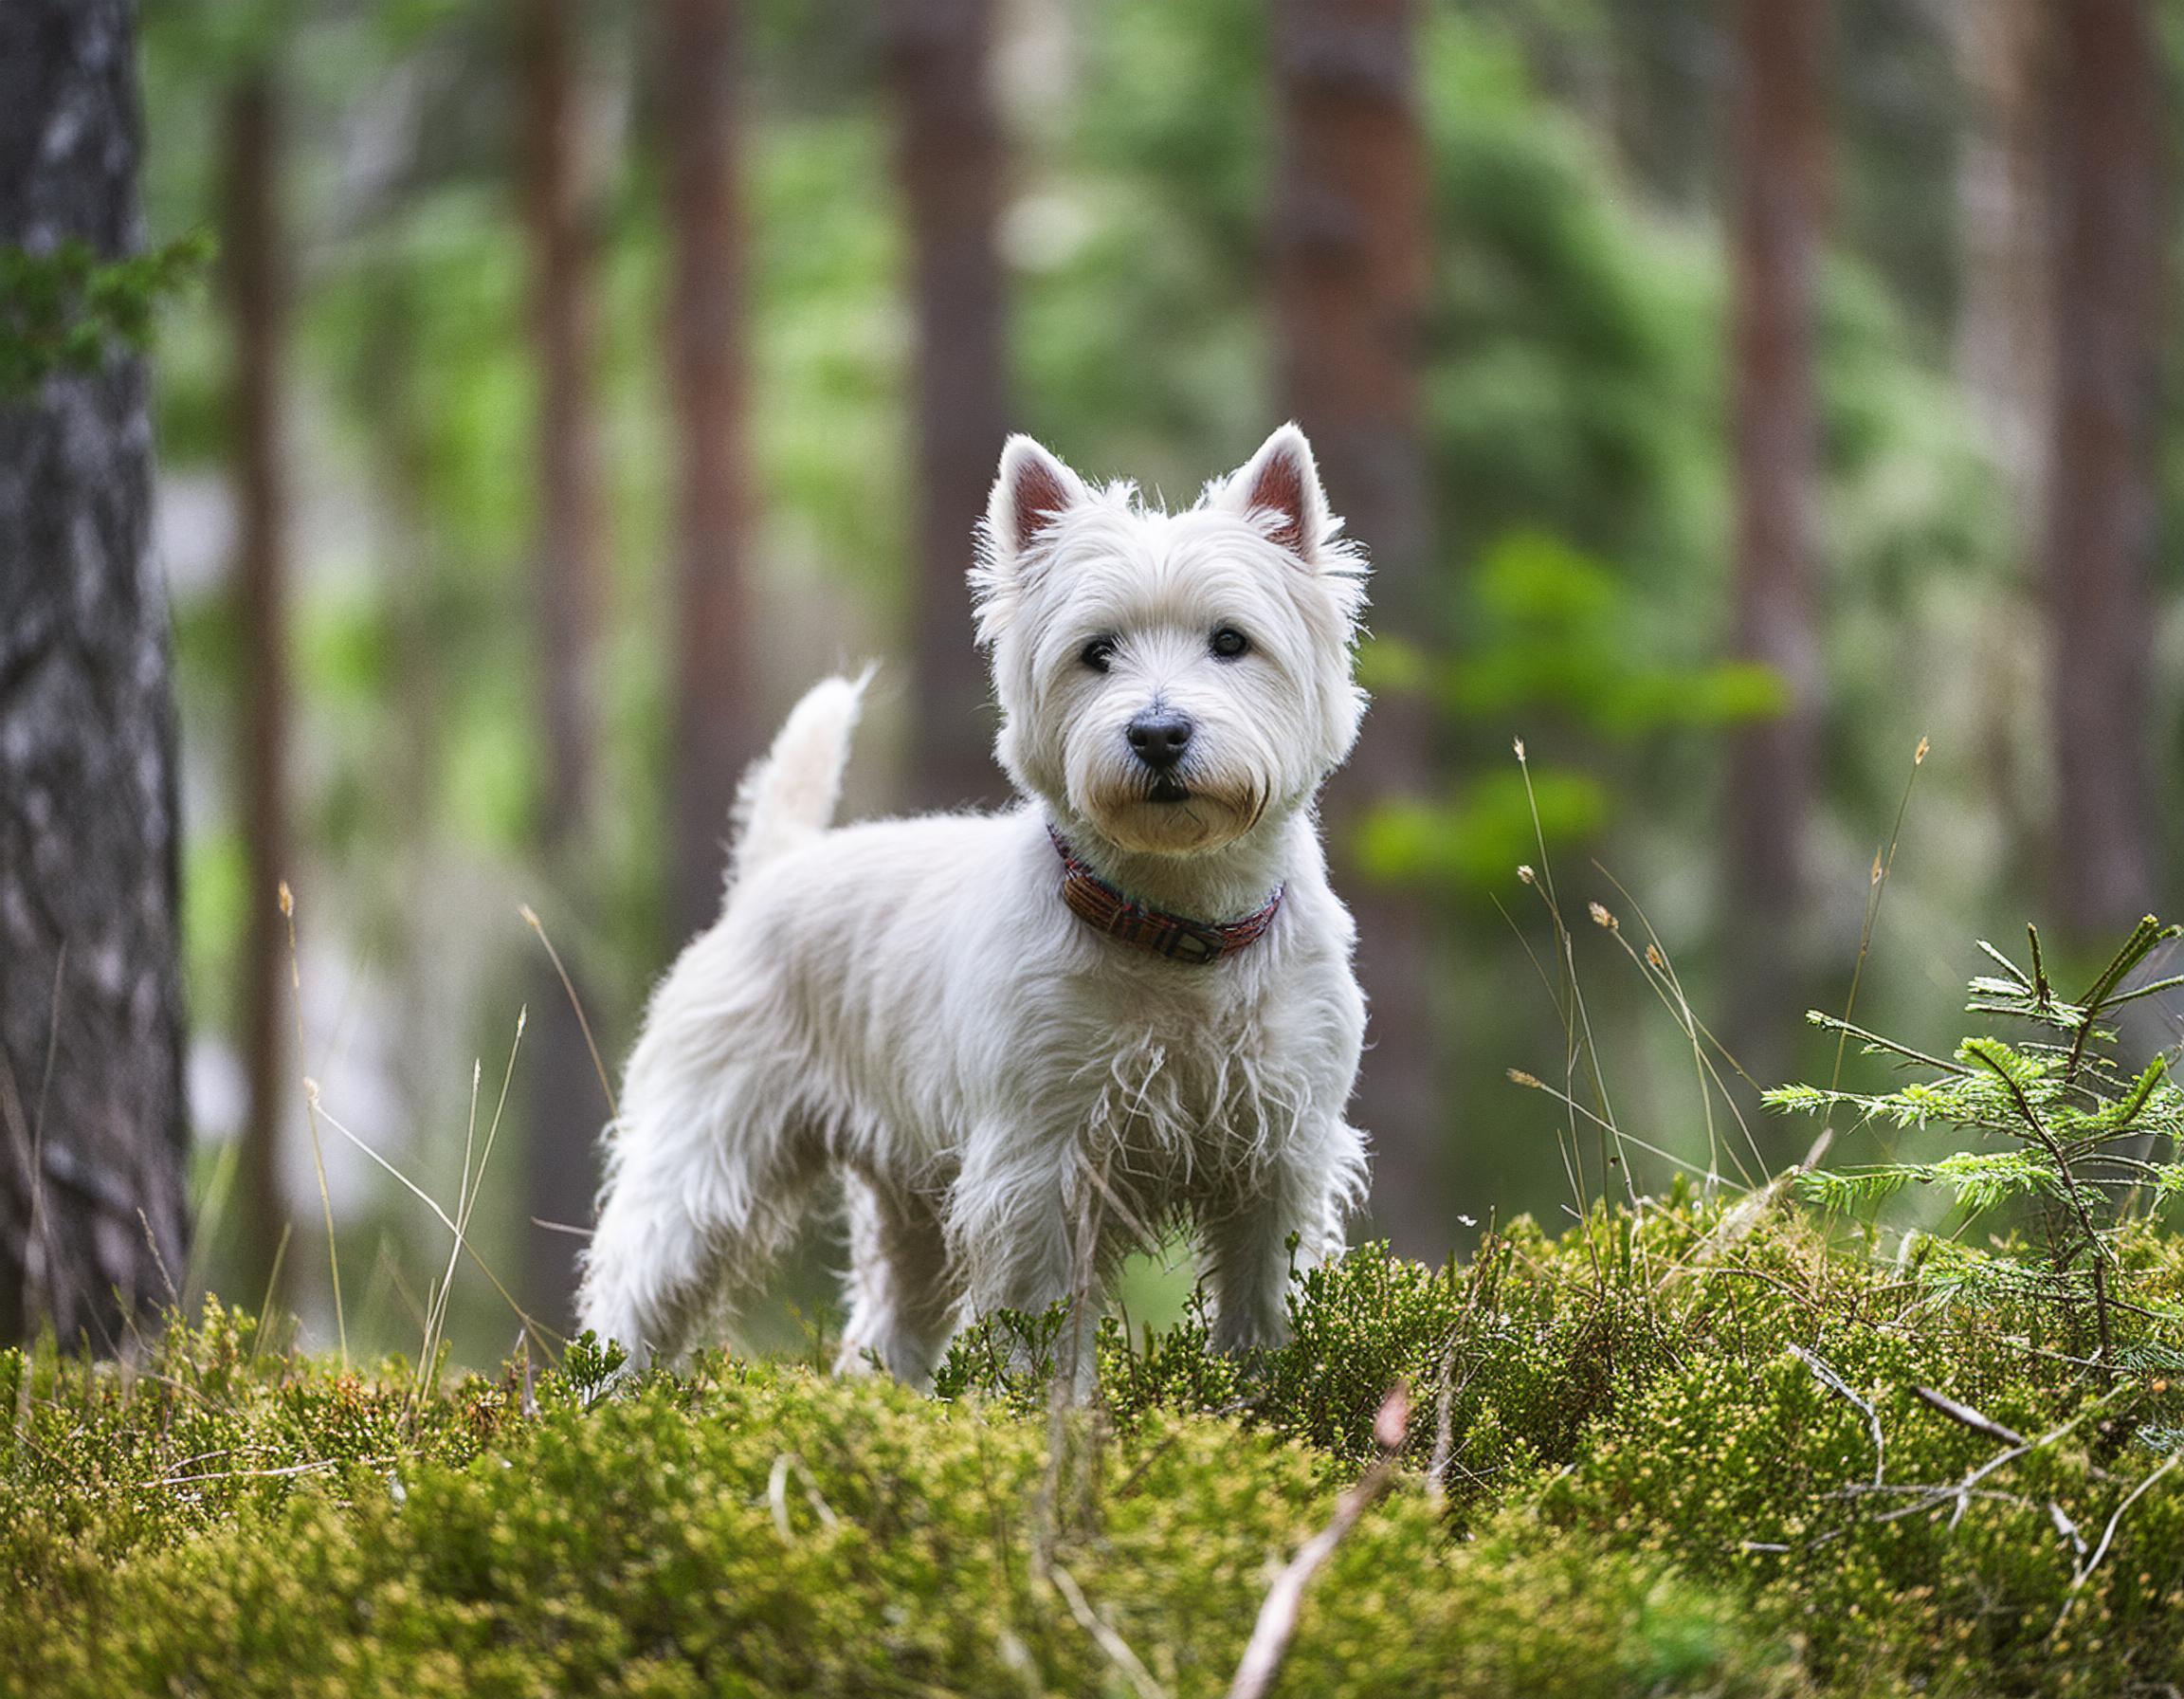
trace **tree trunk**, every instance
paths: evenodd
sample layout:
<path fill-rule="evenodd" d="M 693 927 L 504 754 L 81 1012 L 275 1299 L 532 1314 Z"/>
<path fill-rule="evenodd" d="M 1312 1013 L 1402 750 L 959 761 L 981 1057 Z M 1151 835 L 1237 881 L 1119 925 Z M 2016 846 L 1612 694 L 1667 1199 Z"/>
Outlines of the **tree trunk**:
<path fill-rule="evenodd" d="M 1783 716 L 1742 728 L 1733 739 L 1729 759 L 1725 927 L 1735 1039 L 1757 1070 L 1774 1070 L 1788 1055 L 1801 1001 L 1799 964 L 1806 894 L 1805 847 L 1816 789 L 1822 670 L 1815 629 L 1819 441 L 1813 374 L 1813 295 L 1826 189 L 1825 81 L 1829 22 L 1827 0 L 1738 0 L 1735 29 L 1738 76 L 1732 122 L 1734 282 L 1732 406 L 1736 490 L 1734 645 L 1738 657 L 1771 667 L 1787 683 L 1792 698 Z"/>
<path fill-rule="evenodd" d="M 1956 0 L 1950 16 L 1968 110 L 1957 172 L 1960 281 L 1956 330 L 1956 368 L 2013 518 L 2012 558 L 2027 562 L 2036 558 L 2045 537 L 2054 341 L 2049 179 L 2053 157 L 2049 127 L 2054 36 L 2049 0 Z M 2035 882 L 2044 854 L 2048 786 L 2027 758 L 2020 724 L 2023 703 L 2043 697 L 2040 653 L 2021 597 L 2008 594 L 1981 611 L 1974 639 L 1988 685 L 1982 695 L 1973 757 L 2009 850 L 2009 886 Z M 2025 574 L 2029 594 L 2039 575 Z"/>
<path fill-rule="evenodd" d="M 239 1003 L 246 1099 L 241 1148 L 240 1233 L 244 1289 L 229 1295 L 251 1305 L 265 1297 L 286 1213 L 281 1175 L 281 1131 L 300 1087 L 288 1073 L 290 964 L 277 888 L 290 871 L 291 830 L 287 761 L 289 698 L 286 625 L 288 605 L 287 490 L 282 460 L 281 379 L 287 305 L 278 193 L 279 129 L 271 74 L 256 66 L 246 72 L 229 93 L 227 129 L 225 259 L 234 391 L 234 466 L 238 533 L 234 591 L 242 667 L 236 776 L 247 894 Z"/>
<path fill-rule="evenodd" d="M 2092 943 L 2130 924 L 2153 904 L 2157 871 L 2149 715 L 2153 603 L 2155 403 L 2159 353 L 2163 256 L 2161 59 L 2145 0 L 2071 0 L 2056 9 L 2059 69 L 2054 115 L 2054 373 L 2047 575 L 2052 642 L 2049 691 L 2056 775 L 2051 871 L 2054 911 L 2068 936 Z"/>
<path fill-rule="evenodd" d="M 994 232 L 1003 191 L 1003 143 L 990 84 L 993 0 L 894 0 L 889 54 L 898 117 L 897 165 L 913 252 L 913 292 L 918 328 L 915 384 L 917 569 L 912 601 L 916 684 L 911 744 L 919 802 L 937 809 L 1001 799 L 1007 790 L 992 756 L 995 722 L 983 666 L 974 644 L 967 577 L 974 523 L 982 514 L 1007 429 L 1003 288 Z"/>
<path fill-rule="evenodd" d="M 1436 620 L 1429 577 L 1426 477 L 1416 383 L 1428 297 L 1430 208 L 1424 142 L 1414 104 L 1411 0 L 1280 0 L 1274 34 L 1280 137 L 1272 239 L 1279 384 L 1283 404 L 1311 437 L 1332 504 L 1374 553 L 1373 625 L 1411 644 L 1430 646 Z M 1376 1221 L 1407 1253 L 1439 1256 L 1453 1241 L 1453 1215 L 1443 1194 L 1447 1114 L 1436 1083 L 1433 1006 L 1435 961 L 1425 905 L 1417 893 L 1368 884 L 1349 854 L 1361 814 L 1378 801 L 1427 792 L 1432 776 L 1430 710 L 1418 699 L 1389 695 L 1376 702 L 1355 757 L 1330 786 L 1326 809 L 1340 880 L 1359 923 L 1357 967 L 1371 1001 L 1372 1028 L 1356 1112 L 1377 1144 Z"/>
<path fill-rule="evenodd" d="M 743 285 L 738 210 L 736 82 L 740 67 L 737 0 L 665 0 L 662 10 L 664 101 L 672 272 L 668 335 L 678 430 L 679 645 L 671 776 L 673 838 L 670 915 L 679 939 L 709 923 L 719 913 L 729 813 L 741 770 L 758 751 L 741 554 L 745 488 L 743 428 Z"/>
<path fill-rule="evenodd" d="M 1956 0 L 1953 20 L 1971 112 L 1959 167 L 1962 282 L 1957 331 L 1957 368 L 2028 536 L 2040 535 L 2050 402 L 2053 331 L 2048 301 L 2052 268 L 2048 204 L 2051 147 L 2048 131 L 2052 28 L 2048 0 Z"/>
<path fill-rule="evenodd" d="M 579 56 L 568 0 L 526 0 L 521 18 L 523 210 L 530 251 L 533 334 L 540 386 L 537 429 L 540 528 L 537 542 L 539 694 L 548 770 L 537 836 L 541 867 L 562 908 L 583 908 L 596 802 L 596 642 L 603 595 L 601 500 L 594 411 L 594 242 L 587 177 Z M 528 1204 L 532 1219 L 579 1225 L 589 1220 L 593 1185 L 592 1155 L 608 1110 L 574 1009 L 550 964 L 541 959 L 534 976 Z M 576 1237 L 534 1225 L 526 1236 L 525 1285 L 535 1312 L 550 1318 L 565 1314 L 574 1290 Z"/>
<path fill-rule="evenodd" d="M 49 1314 L 63 1338 L 116 1346 L 133 1311 L 166 1298 L 187 1245 L 182 1025 L 176 959 L 177 818 L 165 588 L 148 548 L 152 452 L 144 363 L 118 357 L 91 376 L 57 375 L 30 398 L 0 403 L 0 1337 Z M 0 243 L 42 252 L 73 236 L 111 259 L 141 245 L 134 8 L 123 0 L 15 0 L 0 9 Z"/>

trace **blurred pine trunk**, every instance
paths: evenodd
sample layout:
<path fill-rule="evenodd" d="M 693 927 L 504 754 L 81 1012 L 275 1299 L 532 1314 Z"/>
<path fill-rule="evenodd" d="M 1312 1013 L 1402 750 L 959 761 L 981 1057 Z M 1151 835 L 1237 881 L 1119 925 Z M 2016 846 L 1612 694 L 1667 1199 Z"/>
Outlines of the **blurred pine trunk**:
<path fill-rule="evenodd" d="M 1004 145 L 992 87 L 993 0 L 894 0 L 888 14 L 888 57 L 897 118 L 897 170 L 912 248 L 912 291 L 917 326 L 914 418 L 916 560 L 911 614 L 916 674 L 910 747 L 918 803 L 937 808 L 1003 800 L 1008 790 L 992 754 L 995 725 L 983 665 L 973 641 L 968 581 L 974 523 L 982 516 L 1007 429 L 1004 284 L 995 244 L 1004 186 Z"/>
<path fill-rule="evenodd" d="M 2160 50 L 2146 0 L 2066 0 L 2054 10 L 2058 35 L 2054 113 L 2053 380 L 2046 571 L 2051 635 L 2049 699 L 2056 774 L 2050 873 L 2053 909 L 2069 936 L 2089 942 L 2124 929 L 2155 904 L 2157 879 L 2150 709 L 2154 602 L 2156 401 L 2162 332 L 2165 135 Z"/>
<path fill-rule="evenodd" d="M 1731 129 L 1734 316 L 1731 376 L 1736 519 L 1733 646 L 1737 657 L 1771 667 L 1787 683 L 1791 701 L 1783 715 L 1741 728 L 1732 739 L 1728 773 L 1723 926 L 1731 1042 L 1756 1075 L 1772 1084 L 1793 1053 L 1808 965 L 1806 854 L 1815 798 L 1824 676 L 1816 623 L 1819 577 L 1819 431 L 1813 373 L 1814 301 L 1828 174 L 1827 68 L 1830 26 L 1829 0 L 1738 0 L 1735 20 L 1736 83 Z"/>
<path fill-rule="evenodd" d="M 272 1299 L 269 1286 L 287 1213 L 282 1178 L 281 1129 L 302 1088 L 288 1068 L 293 1012 L 286 924 L 278 901 L 279 886 L 289 875 L 293 835 L 288 768 L 288 725 L 293 709 L 288 667 L 289 496 L 282 447 L 288 296 L 280 196 L 281 128 L 273 71 L 262 61 L 242 70 L 227 98 L 223 256 L 232 363 L 234 451 L 232 462 L 237 525 L 233 591 L 241 669 L 235 782 L 244 854 L 246 910 L 241 961 L 238 1034 L 246 1087 L 235 1230 L 244 1287 L 228 1296 L 250 1305 Z"/>
<path fill-rule="evenodd" d="M 730 809 L 742 768 L 762 749 L 753 667 L 757 647 L 749 637 L 741 539 L 746 499 L 744 439 L 743 283 L 736 85 L 741 67 L 737 0 L 663 0 L 660 43 L 670 248 L 669 375 L 678 428 L 677 527 L 680 538 L 673 742 L 670 762 L 672 841 L 668 920 L 676 942 L 710 923 L 719 913 Z"/>
<path fill-rule="evenodd" d="M 1280 0 L 1273 31 L 1279 135 L 1272 244 L 1280 401 L 1310 435 L 1332 504 L 1373 553 L 1372 629 L 1405 647 L 1432 652 L 1438 625 L 1430 569 L 1425 456 L 1417 388 L 1429 275 L 1430 192 L 1414 89 L 1414 9 L 1410 0 Z M 1354 1114 L 1375 1141 L 1375 1223 L 1405 1253 L 1439 1257 L 1455 1238 L 1454 1214 L 1444 1195 L 1444 1148 L 1451 1128 L 1435 1069 L 1437 959 L 1427 904 L 1418 892 L 1368 882 L 1353 855 L 1362 816 L 1378 802 L 1429 794 L 1434 782 L 1431 704 L 1421 696 L 1384 692 L 1375 701 L 1355 756 L 1329 787 L 1325 812 L 1341 890 L 1358 920 L 1357 968 L 1371 1002 L 1369 1043 Z"/>
<path fill-rule="evenodd" d="M 1957 327 L 1957 370 L 2029 535 L 2039 535 L 2052 373 L 2048 192 L 2051 155 L 2048 119 L 2053 34 L 2048 0 L 1957 0 L 1953 16 L 1959 65 L 1971 107 L 1959 167 L 1962 286 Z"/>
<path fill-rule="evenodd" d="M 1969 103 L 1958 171 L 1960 294 L 1956 328 L 1956 371 L 2013 514 L 2015 558 L 2030 561 L 2045 537 L 2053 365 L 2050 98 L 2055 35 L 2048 0 L 1956 0 L 1951 15 L 1959 72 Z M 2024 713 L 2042 695 L 2038 645 L 2020 596 L 2004 594 L 1979 615 L 1979 668 L 1987 680 L 1977 725 L 1979 773 L 2000 819 L 2013 874 L 2031 874 L 2047 811 L 2024 757 Z M 2037 577 L 2027 574 L 2027 595 Z"/>
<path fill-rule="evenodd" d="M 88 375 L 56 374 L 30 395 L 0 400 L 0 1338 L 13 1338 L 49 1315 L 62 1339 L 117 1349 L 132 1315 L 169 1301 L 169 1272 L 180 1280 L 188 1236 L 182 1013 L 177 963 L 178 816 L 166 590 L 149 546 L 153 450 L 144 361 L 117 356 Z M 125 0 L 11 0 L 0 9 L 0 245 L 44 253 L 73 238 L 110 261 L 142 246 L 135 8 Z"/>
<path fill-rule="evenodd" d="M 595 408 L 595 234 L 586 159 L 583 85 L 571 0 L 525 0 L 520 21 L 522 208 L 530 257 L 532 331 L 539 381 L 537 436 L 539 530 L 536 546 L 538 688 L 546 755 L 546 782 L 537 830 L 540 867 L 554 899 L 546 907 L 577 918 L 577 927 L 556 926 L 579 997 L 585 983 L 571 938 L 593 924 L 592 864 L 597 795 L 597 650 L 604 590 L 603 524 Z M 526 1198 L 532 1220 L 581 1227 L 591 1219 L 594 1145 L 609 1112 L 575 1011 L 549 963 L 540 960 L 533 976 L 527 1068 L 531 1105 Z M 579 1237 L 533 1225 L 525 1238 L 524 1283 L 533 1312 L 553 1323 L 569 1312 Z"/>

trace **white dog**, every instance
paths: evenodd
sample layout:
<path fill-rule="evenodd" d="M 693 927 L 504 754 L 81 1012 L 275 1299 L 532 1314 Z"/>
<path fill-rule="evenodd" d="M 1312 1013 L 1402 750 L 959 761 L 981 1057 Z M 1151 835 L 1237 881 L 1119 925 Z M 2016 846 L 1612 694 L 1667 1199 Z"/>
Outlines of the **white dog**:
<path fill-rule="evenodd" d="M 1364 568 L 1327 507 L 1305 437 L 1287 426 L 1185 513 L 1147 510 L 1127 483 L 1096 489 L 1026 436 L 1006 445 L 973 578 L 1003 721 L 997 755 L 1026 800 L 1006 813 L 947 814 L 828 829 L 863 685 L 832 678 L 808 693 L 745 781 L 723 914 L 688 946 L 654 994 L 628 1069 L 579 1303 L 581 1324 L 624 1343 L 638 1362 L 684 1351 L 764 1272 L 821 1176 L 839 1168 L 847 1188 L 852 1260 L 841 1368 L 878 1363 L 921 1384 L 960 1321 L 999 1308 L 1039 1312 L 1151 1234 L 1194 1227 L 1217 1301 L 1217 1343 L 1229 1349 L 1283 1337 L 1288 1270 L 1336 1252 L 1365 1181 L 1364 1139 L 1343 1119 L 1360 1054 L 1365 1005 L 1349 965 L 1356 929 L 1327 881 L 1313 799 L 1354 743 L 1365 702 L 1351 674 Z"/>

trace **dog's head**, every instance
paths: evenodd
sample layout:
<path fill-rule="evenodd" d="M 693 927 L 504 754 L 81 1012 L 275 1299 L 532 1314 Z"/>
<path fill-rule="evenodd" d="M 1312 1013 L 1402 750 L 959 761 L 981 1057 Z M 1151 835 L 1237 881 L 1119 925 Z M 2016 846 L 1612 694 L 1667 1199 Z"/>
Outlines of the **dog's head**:
<path fill-rule="evenodd" d="M 1283 426 L 1238 472 L 1210 484 L 1193 508 L 1173 515 L 1145 507 L 1129 483 L 1094 488 L 1031 439 L 1016 435 L 1005 447 L 973 575 L 980 640 L 990 650 L 1003 722 L 996 752 L 1016 784 L 1090 824 L 1119 848 L 1141 853 L 1190 855 L 1214 850 L 1305 802 L 1354 744 L 1365 701 L 1353 680 L 1353 649 L 1365 568 L 1327 506 L 1308 442 L 1294 426 Z"/>

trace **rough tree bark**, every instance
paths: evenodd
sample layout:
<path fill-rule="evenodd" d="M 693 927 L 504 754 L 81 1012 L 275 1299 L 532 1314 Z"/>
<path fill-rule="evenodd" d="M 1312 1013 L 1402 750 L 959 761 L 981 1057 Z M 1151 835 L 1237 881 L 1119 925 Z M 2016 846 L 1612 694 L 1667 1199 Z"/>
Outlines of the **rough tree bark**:
<path fill-rule="evenodd" d="M 522 200 L 530 256 L 532 332 L 540 388 L 537 428 L 539 528 L 537 541 L 539 699 L 546 746 L 546 782 L 536 837 L 542 868 L 561 908 L 583 904 L 596 800 L 596 643 L 603 595 L 603 517 L 594 406 L 595 246 L 587 170 L 580 54 L 569 0 L 525 0 L 520 19 Z M 532 1220 L 582 1225 L 592 1213 L 593 1148 L 608 1109 L 575 1011 L 549 963 L 539 962 L 531 1002 L 528 1205 Z M 526 1241 L 524 1280 L 531 1305 L 542 1317 L 564 1315 L 574 1290 L 576 1236 L 533 1226 Z M 573 981 L 581 995 L 584 981 L 572 959 Z"/>
<path fill-rule="evenodd" d="M 134 1309 L 167 1300 L 166 1270 L 181 1271 L 187 1236 L 181 1007 L 176 963 L 177 820 L 166 601 L 148 544 L 152 448 L 143 362 L 120 357 L 92 375 L 53 377 L 31 398 L 0 401 L 0 1338 L 48 1313 L 62 1337 L 117 1346 Z M 71 236 L 114 258 L 141 244 L 134 7 L 125 0 L 15 0 L 0 9 L 0 244 L 42 251 Z"/>
<path fill-rule="evenodd" d="M 678 432 L 679 643 L 671 775 L 673 837 L 670 916 L 679 940 L 712 921 L 719 911 L 729 812 L 742 767 L 759 751 L 740 544 L 745 498 L 742 355 L 743 286 L 738 205 L 736 83 L 740 66 L 737 0 L 664 0 L 662 9 L 662 66 L 671 260 L 668 340 Z"/>
<path fill-rule="evenodd" d="M 1724 919 L 1735 1040 L 1762 1069 L 1779 1066 L 1801 1007 L 1797 973 L 1806 894 L 1805 845 L 1816 790 L 1822 672 L 1815 628 L 1819 437 L 1813 376 L 1813 293 L 1827 183 L 1825 90 L 1829 18 L 1829 0 L 1738 0 L 1735 22 L 1738 78 L 1732 119 L 1734 316 L 1731 383 L 1736 497 L 1734 647 L 1738 657 L 1765 664 L 1785 679 L 1792 698 L 1783 716 L 1741 728 L 1732 740 L 1728 774 Z"/>
<path fill-rule="evenodd" d="M 916 555 L 912 620 L 916 673 L 912 747 L 918 802 L 937 808 L 1000 800 L 1007 790 L 992 755 L 995 724 L 984 668 L 974 645 L 967 578 L 974 524 L 982 513 L 1007 428 L 1003 282 L 996 248 L 996 224 L 1003 190 L 1003 144 L 991 84 L 993 0 L 896 0 L 890 12 L 889 61 L 898 118 L 896 161 L 912 247 L 912 290 L 918 327 L 915 380 Z"/>
<path fill-rule="evenodd" d="M 2046 569 L 2051 635 L 2049 699 L 2056 776 L 2050 873 L 2054 911 L 2067 935 L 2091 942 L 2127 926 L 2153 904 L 2157 872 L 2148 691 L 2152 673 L 2155 423 L 2163 283 L 2162 78 L 2151 8 L 2141 0 L 2068 0 L 2056 8 L 2058 72 L 2054 111 L 2053 381 Z"/>
<path fill-rule="evenodd" d="M 1423 138 L 1414 104 L 1411 0 L 1282 0 L 1275 12 L 1275 68 L 1280 133 L 1272 232 L 1280 398 L 1311 437 L 1333 505 L 1374 554 L 1373 625 L 1411 644 L 1429 644 L 1436 621 L 1429 583 L 1427 487 L 1416 384 L 1429 277 L 1429 195 Z M 1438 1257 L 1455 1232 L 1442 1183 L 1446 1118 L 1436 1081 L 1430 921 L 1418 894 L 1367 884 L 1346 853 L 1361 813 L 1375 802 L 1429 787 L 1432 727 L 1424 703 L 1391 695 L 1375 703 L 1356 755 L 1329 789 L 1326 811 L 1343 889 L 1359 922 L 1358 970 L 1371 1002 L 1371 1037 L 1355 1112 L 1377 1143 L 1374 1216 L 1405 1252 Z"/>
<path fill-rule="evenodd" d="M 254 1304 L 266 1295 L 286 1212 L 281 1174 L 281 1130 L 298 1087 L 288 1074 L 289 974 L 285 928 L 276 893 L 288 869 L 291 837 L 287 756 L 289 703 L 286 625 L 288 602 L 287 489 L 282 461 L 281 375 L 287 307 L 275 163 L 279 146 L 274 85 L 266 68 L 246 70 L 228 95 L 224 172 L 227 198 L 223 251 L 233 372 L 237 544 L 233 587 L 242 663 L 242 698 L 236 730 L 236 782 L 245 857 L 247 909 L 241 967 L 239 1040 L 247 1086 L 241 1159 L 242 1300 Z"/>

